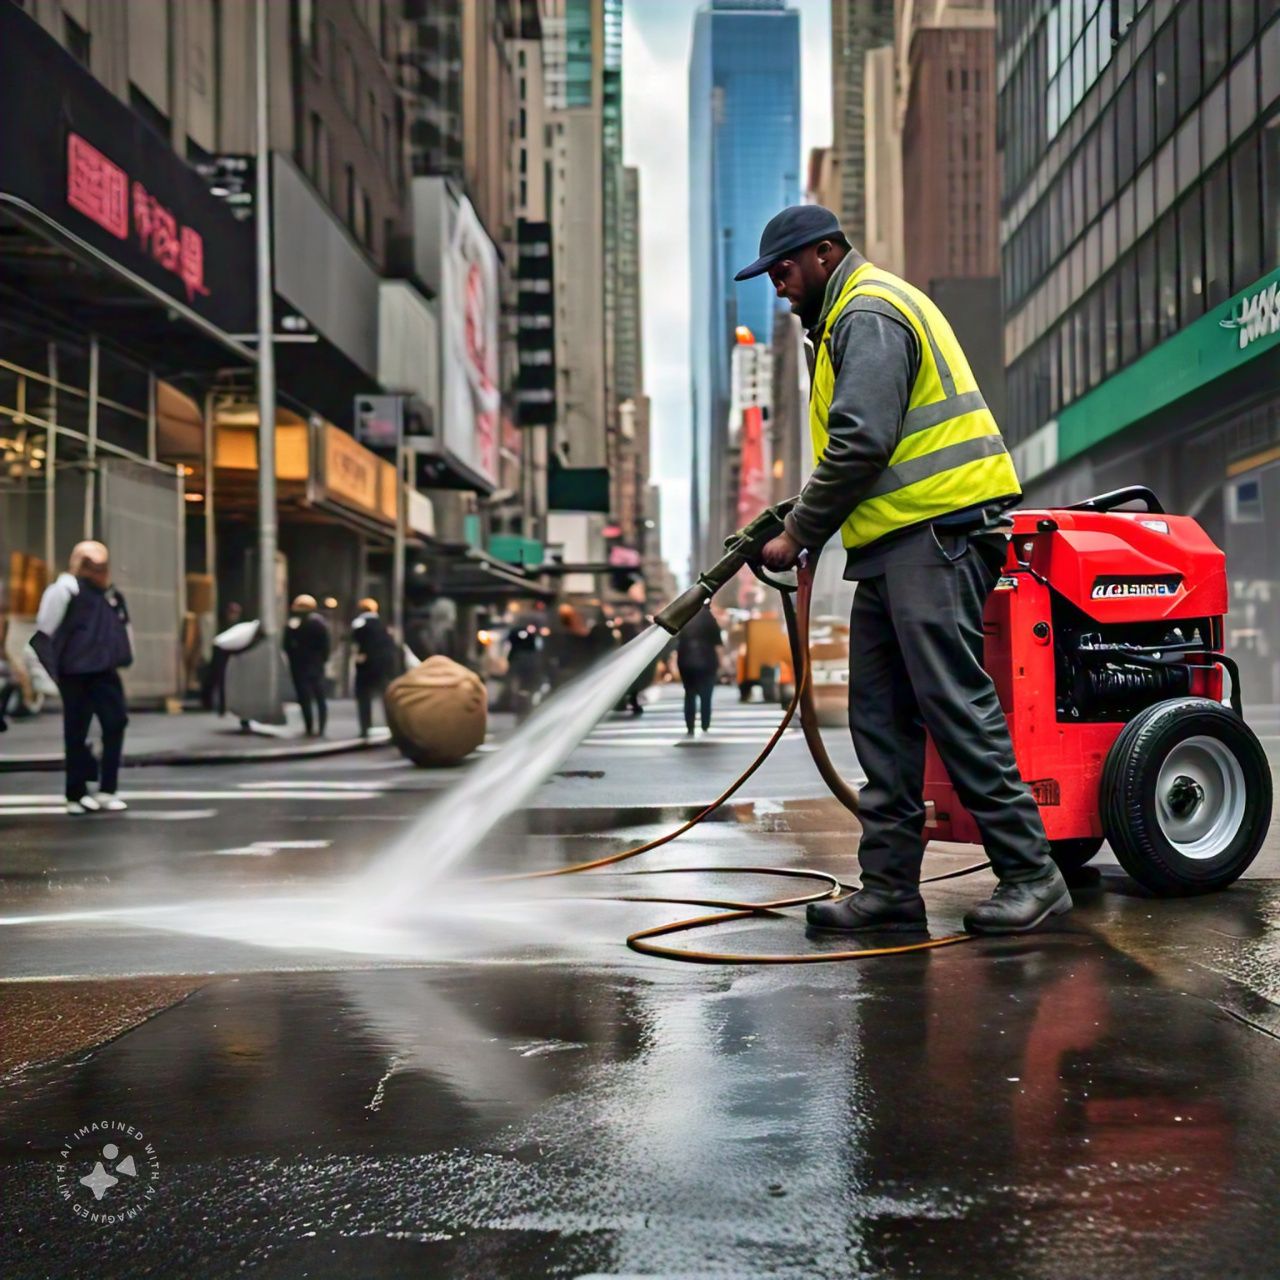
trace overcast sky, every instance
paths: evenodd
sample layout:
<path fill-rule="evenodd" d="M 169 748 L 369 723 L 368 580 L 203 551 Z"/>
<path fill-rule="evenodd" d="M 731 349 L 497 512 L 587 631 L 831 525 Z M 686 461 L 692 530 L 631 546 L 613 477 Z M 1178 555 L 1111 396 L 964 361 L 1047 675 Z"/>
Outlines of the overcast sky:
<path fill-rule="evenodd" d="M 645 386 L 652 400 L 652 479 L 662 486 L 663 553 L 670 566 L 683 578 L 689 553 L 690 408 L 687 165 L 688 114 L 687 77 L 693 17 L 704 0 L 630 0 L 624 6 L 624 151 L 626 163 L 640 167 L 641 177 Z M 831 142 L 829 0 L 790 0 L 801 13 L 802 156 L 798 171 L 803 184 L 809 148 Z"/>

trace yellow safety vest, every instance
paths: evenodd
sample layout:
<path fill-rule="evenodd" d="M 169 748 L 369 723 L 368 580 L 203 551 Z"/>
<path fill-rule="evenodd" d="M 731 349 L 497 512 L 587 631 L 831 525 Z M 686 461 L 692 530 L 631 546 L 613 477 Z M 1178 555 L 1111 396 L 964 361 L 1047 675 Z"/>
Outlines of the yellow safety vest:
<path fill-rule="evenodd" d="M 876 298 L 891 305 L 913 329 L 919 341 L 921 360 L 896 445 L 887 467 L 842 525 L 842 542 L 847 549 L 862 547 L 898 530 L 976 505 L 1021 495 L 1015 468 L 993 416 L 987 407 L 959 343 L 945 317 L 925 294 L 897 277 L 868 263 L 853 271 L 827 317 L 816 357 L 810 403 L 810 424 L 815 460 L 820 462 L 829 441 L 828 416 L 836 379 L 828 339 L 839 317 L 856 297 Z"/>

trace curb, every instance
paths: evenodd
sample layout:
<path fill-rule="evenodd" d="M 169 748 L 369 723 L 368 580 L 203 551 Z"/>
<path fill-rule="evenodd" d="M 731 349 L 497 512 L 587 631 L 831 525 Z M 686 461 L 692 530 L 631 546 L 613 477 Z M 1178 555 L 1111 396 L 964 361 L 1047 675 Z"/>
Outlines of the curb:
<path fill-rule="evenodd" d="M 184 752 L 174 751 L 153 751 L 132 754 L 126 751 L 121 767 L 173 767 L 277 762 L 324 757 L 372 749 L 392 744 L 389 734 L 375 730 L 375 736 L 366 739 L 352 738 L 310 743 L 306 746 Z M 63 753 L 59 752 L 27 756 L 0 756 L 0 773 L 37 772 L 62 772 L 65 764 Z"/>

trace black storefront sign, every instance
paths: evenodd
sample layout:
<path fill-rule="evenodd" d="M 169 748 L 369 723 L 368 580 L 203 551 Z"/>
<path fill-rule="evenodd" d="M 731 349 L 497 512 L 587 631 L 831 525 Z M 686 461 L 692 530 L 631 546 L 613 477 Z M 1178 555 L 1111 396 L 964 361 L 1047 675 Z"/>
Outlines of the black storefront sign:
<path fill-rule="evenodd" d="M 554 425 L 556 418 L 556 380 L 552 240 L 550 223 L 520 219 L 518 226 L 519 268 L 518 273 L 517 342 L 519 364 L 516 393 L 518 423 L 521 427 Z"/>
<path fill-rule="evenodd" d="M 12 4 L 0 2 L 0 201 L 40 215 L 40 222 L 67 231 L 228 334 L 254 328 L 254 236 L 252 222 L 240 222 L 208 190 L 202 179 L 134 112 L 80 66 L 41 26 Z"/>

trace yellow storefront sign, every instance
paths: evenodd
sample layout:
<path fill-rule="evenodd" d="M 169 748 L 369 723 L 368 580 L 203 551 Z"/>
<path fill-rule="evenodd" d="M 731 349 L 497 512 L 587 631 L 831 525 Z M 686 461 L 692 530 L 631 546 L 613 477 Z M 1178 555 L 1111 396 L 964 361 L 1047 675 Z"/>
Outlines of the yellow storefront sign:
<path fill-rule="evenodd" d="M 383 518 L 394 519 L 394 508 L 388 514 L 383 496 L 389 489 L 394 495 L 394 467 L 358 443 L 345 432 L 326 422 L 324 426 L 324 485 L 327 496 Z"/>

